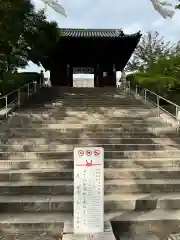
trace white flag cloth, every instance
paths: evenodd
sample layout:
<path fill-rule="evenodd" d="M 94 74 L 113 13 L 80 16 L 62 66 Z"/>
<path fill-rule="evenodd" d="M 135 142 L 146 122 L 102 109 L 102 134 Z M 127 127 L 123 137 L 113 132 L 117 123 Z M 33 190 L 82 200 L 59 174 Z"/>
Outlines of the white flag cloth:
<path fill-rule="evenodd" d="M 56 1 L 54 0 L 42 0 L 43 2 L 53 9 L 58 13 L 66 17 L 67 17 L 67 15 L 64 8 Z"/>
<path fill-rule="evenodd" d="M 150 0 L 152 3 L 154 8 L 164 19 L 168 18 L 172 18 L 175 12 L 173 9 L 173 5 L 169 3 L 158 0 Z"/>

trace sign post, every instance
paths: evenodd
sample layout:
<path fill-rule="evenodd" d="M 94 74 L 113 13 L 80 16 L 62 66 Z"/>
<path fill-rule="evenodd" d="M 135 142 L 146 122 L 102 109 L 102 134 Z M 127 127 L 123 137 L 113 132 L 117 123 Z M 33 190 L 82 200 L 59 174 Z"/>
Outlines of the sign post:
<path fill-rule="evenodd" d="M 103 148 L 99 147 L 78 147 L 74 149 L 74 234 L 80 234 L 87 235 L 100 233 L 104 233 L 104 152 Z"/>

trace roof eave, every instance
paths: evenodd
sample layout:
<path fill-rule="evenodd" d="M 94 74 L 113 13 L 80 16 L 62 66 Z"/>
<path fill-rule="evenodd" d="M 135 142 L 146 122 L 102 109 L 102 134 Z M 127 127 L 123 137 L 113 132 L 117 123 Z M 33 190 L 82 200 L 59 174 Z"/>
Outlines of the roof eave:
<path fill-rule="evenodd" d="M 127 38 L 139 36 L 141 35 L 140 31 L 137 32 L 133 34 L 123 34 L 125 33 L 121 30 L 123 29 L 76 29 L 62 28 L 60 29 L 59 30 L 60 34 L 60 38 Z"/>

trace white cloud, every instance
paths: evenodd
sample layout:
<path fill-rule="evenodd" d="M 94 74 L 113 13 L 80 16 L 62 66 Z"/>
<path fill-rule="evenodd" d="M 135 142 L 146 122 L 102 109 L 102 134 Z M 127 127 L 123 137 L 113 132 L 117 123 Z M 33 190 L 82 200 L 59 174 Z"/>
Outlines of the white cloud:
<path fill-rule="evenodd" d="M 59 15 L 50 8 L 47 9 L 47 16 L 49 20 L 54 20 L 58 22 L 59 27 L 78 28 L 122 28 L 125 33 L 132 33 L 141 30 L 142 32 L 146 32 L 150 30 L 156 30 L 168 40 L 176 41 L 179 40 L 180 24 L 180 11 L 178 11 L 173 19 L 165 20 L 153 9 L 152 5 L 149 0 L 112 0 L 114 1 L 106 0 L 61 0 L 60 2 L 65 9 L 69 17 L 65 18 L 63 16 Z M 38 10 L 43 8 L 44 4 L 39 0 L 32 0 Z"/>

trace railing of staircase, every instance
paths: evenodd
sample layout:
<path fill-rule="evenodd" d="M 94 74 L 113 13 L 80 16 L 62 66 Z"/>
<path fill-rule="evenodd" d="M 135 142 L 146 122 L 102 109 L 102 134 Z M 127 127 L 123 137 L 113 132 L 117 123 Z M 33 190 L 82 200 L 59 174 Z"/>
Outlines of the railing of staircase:
<path fill-rule="evenodd" d="M 36 93 L 37 89 L 37 82 L 35 81 L 33 81 L 29 83 L 24 85 L 21 87 L 7 94 L 0 97 L 0 112 L 2 112 L 2 116 L 3 115 L 7 118 L 10 111 L 10 109 L 14 109 L 16 107 L 20 107 L 23 101 L 30 99 L 31 96 Z"/>
<path fill-rule="evenodd" d="M 153 104 L 157 109 L 157 116 L 160 117 L 161 112 L 164 112 L 176 120 L 177 130 L 178 131 L 179 131 L 180 121 L 180 106 L 165 98 L 148 89 L 142 87 L 138 85 L 132 86 L 129 81 L 127 84 L 128 86 L 129 92 L 130 94 L 134 94 L 137 96 L 141 96 L 146 104 L 149 103 Z"/>

